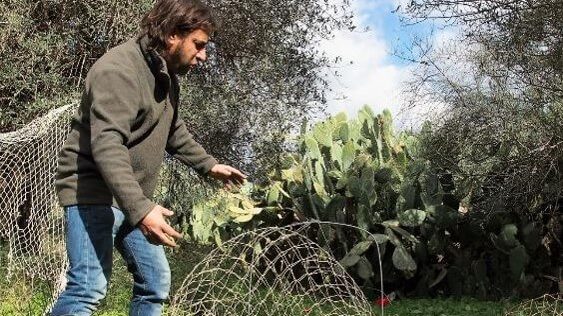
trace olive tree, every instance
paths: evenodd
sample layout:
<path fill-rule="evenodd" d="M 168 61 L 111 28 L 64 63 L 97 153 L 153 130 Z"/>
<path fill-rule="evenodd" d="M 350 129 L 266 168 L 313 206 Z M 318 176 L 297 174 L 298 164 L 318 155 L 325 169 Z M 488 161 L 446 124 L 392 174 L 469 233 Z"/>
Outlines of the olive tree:
<path fill-rule="evenodd" d="M 553 0 L 413 0 L 401 10 L 406 24 L 432 20 L 444 28 L 454 27 L 459 45 L 457 49 L 450 43 L 437 48 L 432 40 L 418 40 L 412 47 L 408 58 L 416 63 L 414 80 L 407 86 L 414 105 L 421 100 L 433 101 L 443 107 L 442 115 L 422 132 L 423 155 L 441 170 L 444 176 L 453 176 L 457 194 L 473 212 L 484 214 L 483 225 L 518 223 L 523 226 L 530 222 L 541 227 L 542 244 L 550 255 L 552 267 L 556 267 L 561 248 L 561 220 L 563 181 L 563 3 Z M 500 222 L 493 219 L 503 218 Z"/>
<path fill-rule="evenodd" d="M 348 0 L 326 1 L 307 0 L 299 1 L 220 0 L 208 1 L 220 25 L 209 48 L 210 61 L 183 79 L 182 114 L 198 140 L 215 155 L 252 173 L 259 166 L 274 163 L 270 158 L 284 148 L 286 135 L 299 124 L 322 109 L 327 82 L 323 75 L 332 64 L 318 49 L 316 44 L 337 29 L 352 27 Z M 0 67 L 0 131 L 13 130 L 49 109 L 71 100 L 78 100 L 85 75 L 92 64 L 109 49 L 136 34 L 141 17 L 152 5 L 154 1 L 108 0 L 79 1 L 73 0 L 5 0 L 0 8 L 0 53 L 3 61 Z"/>
<path fill-rule="evenodd" d="M 220 27 L 214 38 L 209 61 L 185 80 L 184 109 L 186 120 L 213 153 L 241 166 L 251 173 L 262 174 L 274 164 L 279 153 L 285 149 L 286 136 L 323 107 L 328 82 L 323 74 L 332 63 L 318 48 L 318 41 L 331 37 L 334 30 L 342 28 L 353 28 L 347 0 L 326 2 L 314 0 L 295 1 L 253 0 L 208 1 L 219 19 Z"/>

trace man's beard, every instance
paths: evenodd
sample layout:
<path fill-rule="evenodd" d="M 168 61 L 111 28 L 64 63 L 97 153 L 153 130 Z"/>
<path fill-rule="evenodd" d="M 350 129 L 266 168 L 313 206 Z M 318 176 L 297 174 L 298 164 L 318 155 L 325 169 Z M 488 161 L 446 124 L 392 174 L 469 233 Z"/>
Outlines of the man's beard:
<path fill-rule="evenodd" d="M 177 67 L 176 74 L 179 75 L 185 75 L 189 72 L 192 67 L 192 66 L 188 64 L 189 65 L 180 65 Z"/>
<path fill-rule="evenodd" d="M 170 56 L 171 62 L 171 64 L 173 69 L 168 70 L 171 71 L 178 75 L 183 75 L 187 74 L 192 67 L 190 64 L 182 64 L 182 58 L 181 49 L 178 47 L 175 51 L 174 50 Z"/>

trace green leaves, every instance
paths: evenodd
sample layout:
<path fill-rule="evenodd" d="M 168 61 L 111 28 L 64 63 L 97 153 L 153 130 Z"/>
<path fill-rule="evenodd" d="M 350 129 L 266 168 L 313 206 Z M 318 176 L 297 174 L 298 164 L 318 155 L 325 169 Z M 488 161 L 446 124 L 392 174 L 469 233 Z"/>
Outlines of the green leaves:
<path fill-rule="evenodd" d="M 306 136 L 304 142 L 308 155 L 313 159 L 320 160 L 322 159 L 320 150 L 318 144 L 318 143 L 314 138 L 310 136 Z"/>
<path fill-rule="evenodd" d="M 356 271 L 359 277 L 365 280 L 369 280 L 370 278 L 374 276 L 373 267 L 369 260 L 363 255 L 374 243 L 374 240 L 365 240 L 357 244 L 346 254 L 344 258 L 340 260 L 340 264 L 347 268 L 351 267 L 356 266 Z"/>
<path fill-rule="evenodd" d="M 354 161 L 356 157 L 356 147 L 353 141 L 348 141 L 344 146 L 342 152 L 342 171 L 347 171 L 350 167 Z"/>
<path fill-rule="evenodd" d="M 259 208 L 265 205 L 275 208 L 292 210 L 301 216 L 359 227 L 355 232 L 338 227 L 332 229 L 320 228 L 318 238 L 323 247 L 337 245 L 344 250 L 349 249 L 339 261 L 346 268 L 362 279 L 367 280 L 374 277 L 374 258 L 382 258 L 387 269 L 396 269 L 408 278 L 418 269 L 413 257 L 415 246 L 420 244 L 416 230 L 422 227 L 429 219 L 439 224 L 443 222 L 452 225 L 456 223 L 455 211 L 442 204 L 442 192 L 436 174 L 423 163 L 412 161 L 404 150 L 400 140 L 392 131 L 390 113 L 385 113 L 377 116 L 367 107 L 361 110 L 356 120 L 347 120 L 344 114 L 317 124 L 302 136 L 299 154 L 284 160 L 282 172 L 274 172 L 269 185 L 261 194 L 249 193 L 261 198 L 251 204 L 239 196 L 227 213 L 231 223 L 243 228 L 261 224 L 262 217 Z M 376 257 L 372 251 L 375 243 L 381 252 Z M 388 248 L 392 255 L 384 256 Z"/>
<path fill-rule="evenodd" d="M 500 242 L 507 247 L 516 247 L 519 243 L 517 239 L 516 240 L 516 235 L 518 231 L 518 228 L 513 224 L 508 224 L 504 226 L 500 235 Z"/>
<path fill-rule="evenodd" d="M 443 193 L 436 173 L 426 169 L 423 172 L 419 178 L 419 182 L 421 189 L 421 198 L 425 207 L 429 208 L 428 207 L 441 205 L 442 201 L 442 197 Z"/>
<path fill-rule="evenodd" d="M 375 241 L 378 244 L 382 244 L 387 242 L 388 240 L 389 242 L 389 238 L 387 235 L 383 234 L 372 234 L 370 235 L 369 235 L 368 239 L 371 240 Z"/>
<path fill-rule="evenodd" d="M 416 263 L 412 257 L 404 247 L 396 247 L 393 253 L 392 258 L 393 263 L 396 268 L 403 271 L 416 271 L 417 267 Z"/>
<path fill-rule="evenodd" d="M 375 242 L 371 240 L 367 240 L 361 242 L 357 244 L 340 260 L 340 264 L 341 264 L 345 267 L 351 267 L 355 265 L 360 261 L 361 257 L 371 246 L 371 245 Z"/>
<path fill-rule="evenodd" d="M 361 255 L 367 251 L 371 246 L 374 242 L 375 241 L 370 240 L 367 240 L 360 242 L 354 246 L 350 252 L 351 253 L 359 255 Z"/>
<path fill-rule="evenodd" d="M 347 189 L 347 196 L 352 197 L 361 197 L 362 192 L 363 192 L 362 188 L 362 184 L 360 180 L 357 175 L 353 175 L 348 178 Z"/>
<path fill-rule="evenodd" d="M 350 140 L 351 133 L 350 128 L 351 128 L 349 124 L 348 123 L 344 123 L 342 124 L 341 124 L 338 130 L 338 135 L 340 139 L 344 142 L 346 142 Z"/>
<path fill-rule="evenodd" d="M 512 275 L 514 279 L 519 279 L 529 261 L 529 257 L 524 246 L 520 245 L 514 248 L 510 251 L 509 258 L 509 264 Z"/>
<path fill-rule="evenodd" d="M 356 270 L 359 277 L 365 280 L 368 280 L 374 276 L 373 267 L 369 260 L 365 257 L 361 257 L 358 262 L 357 265 L 357 270 Z"/>
<path fill-rule="evenodd" d="M 407 148 L 413 152 L 417 149 L 416 138 L 403 134 L 398 137 L 392 132 L 390 115 L 384 114 L 374 117 L 370 111 L 364 110 L 359 119 L 346 121 L 341 116 L 315 126 L 302 136 L 298 154 L 288 155 L 283 161 L 281 170 L 272 173 L 269 184 L 259 190 L 226 196 L 202 208 L 194 208 L 193 232 L 202 239 L 219 241 L 230 233 L 279 223 L 279 211 L 292 212 L 302 220 L 315 219 L 359 227 L 355 230 L 331 224 L 319 225 L 319 230 L 313 235 L 321 246 L 341 256 L 338 261 L 352 276 L 365 281 L 366 287 L 373 283 L 379 267 L 378 259 L 382 259 L 383 277 L 386 281 L 397 283 L 416 276 L 417 291 L 424 293 L 443 291 L 445 286 L 451 293 L 487 295 L 494 282 L 513 285 L 517 282 L 537 282 L 530 274 L 530 260 L 542 247 L 540 226 L 533 223 L 516 223 L 512 217 L 499 215 L 497 220 L 488 222 L 470 213 L 471 198 L 466 187 L 447 181 L 426 161 L 414 160 Z M 464 191 L 463 212 L 452 199 L 453 192 Z"/>
<path fill-rule="evenodd" d="M 424 221 L 426 217 L 426 212 L 421 210 L 414 209 L 410 209 L 399 213 L 398 216 L 399 223 L 403 226 L 414 227 L 421 225 Z"/>
<path fill-rule="evenodd" d="M 318 143 L 323 146 L 327 147 L 331 147 L 333 143 L 333 139 L 332 135 L 333 133 L 331 125 L 327 122 L 323 122 L 318 124 L 313 128 L 313 136 Z"/>
<path fill-rule="evenodd" d="M 359 110 L 358 115 L 358 119 L 362 124 L 367 121 L 368 122 L 373 121 L 373 120 L 375 116 L 372 110 L 368 105 L 365 105 Z"/>
<path fill-rule="evenodd" d="M 326 219 L 329 221 L 337 222 L 338 220 L 338 214 L 343 212 L 344 209 L 346 204 L 346 199 L 345 197 L 340 195 L 335 195 L 331 200 L 326 207 Z"/>
<path fill-rule="evenodd" d="M 266 200 L 268 205 L 274 205 L 279 202 L 280 197 L 280 193 L 279 186 L 275 185 L 273 185 L 266 195 Z"/>
<path fill-rule="evenodd" d="M 344 170 L 343 165 L 343 149 L 341 145 L 337 143 L 333 143 L 333 144 L 330 148 L 330 153 L 331 161 L 337 163 L 338 167 L 340 170 Z"/>
<path fill-rule="evenodd" d="M 346 268 L 354 266 L 360 259 L 360 256 L 355 254 L 349 253 L 343 258 L 339 262 L 342 266 Z"/>

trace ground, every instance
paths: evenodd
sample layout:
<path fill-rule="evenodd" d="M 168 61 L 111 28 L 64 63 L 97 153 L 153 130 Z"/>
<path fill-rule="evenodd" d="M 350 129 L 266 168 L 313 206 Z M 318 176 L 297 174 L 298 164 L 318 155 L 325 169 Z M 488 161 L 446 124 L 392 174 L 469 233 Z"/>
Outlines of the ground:
<path fill-rule="evenodd" d="M 385 316 L 403 316 L 414 315 L 437 316 L 486 316 L 503 315 L 504 310 L 511 304 L 506 302 L 488 302 L 465 298 L 459 300 L 449 299 L 406 299 L 392 302 L 385 310 Z M 32 289 L 28 284 L 30 282 L 18 281 L 6 281 L 5 246 L 0 249 L 0 315 L 6 316 L 33 315 L 41 315 L 46 302 L 50 296 L 48 288 L 39 282 L 35 282 Z M 114 274 L 108 292 L 108 296 L 102 303 L 96 316 L 126 316 L 131 289 L 131 279 L 121 259 L 117 254 L 114 266 Z M 191 244 L 184 244 L 180 250 L 169 254 L 173 278 L 173 290 L 179 287 L 187 274 L 205 255 L 208 250 L 204 247 Z M 374 315 L 381 315 L 379 308 L 374 304 Z"/>

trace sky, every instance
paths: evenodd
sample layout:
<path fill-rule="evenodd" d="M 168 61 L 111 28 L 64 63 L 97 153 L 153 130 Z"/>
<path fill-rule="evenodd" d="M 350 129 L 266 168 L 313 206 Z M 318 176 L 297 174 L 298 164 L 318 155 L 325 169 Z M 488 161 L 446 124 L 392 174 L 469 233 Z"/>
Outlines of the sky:
<path fill-rule="evenodd" d="M 331 77 L 330 86 L 333 92 L 329 94 L 327 109 L 330 115 L 344 111 L 353 117 L 361 107 L 366 104 L 370 105 L 376 113 L 388 108 L 396 116 L 404 116 L 405 112 L 401 110 L 402 96 L 402 84 L 408 77 L 413 66 L 392 55 L 394 48 L 408 43 L 412 34 L 428 32 L 430 25 L 419 25 L 406 27 L 402 26 L 397 13 L 393 13 L 401 0 L 351 0 L 352 8 L 355 14 L 354 22 L 358 27 L 356 31 L 338 31 L 333 39 L 323 42 L 320 47 L 330 57 L 342 56 L 344 62 L 338 67 L 339 77 Z M 369 31 L 364 31 L 365 27 L 369 27 Z"/>

